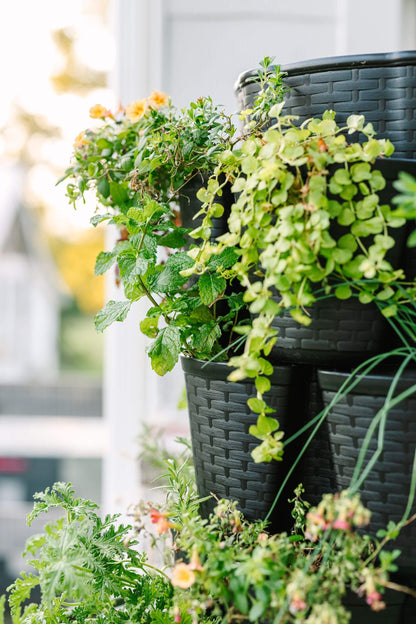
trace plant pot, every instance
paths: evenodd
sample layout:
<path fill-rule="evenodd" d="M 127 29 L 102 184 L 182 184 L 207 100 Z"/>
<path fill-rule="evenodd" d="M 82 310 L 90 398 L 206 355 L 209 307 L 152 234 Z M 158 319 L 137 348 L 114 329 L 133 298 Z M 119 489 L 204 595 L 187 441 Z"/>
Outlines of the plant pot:
<path fill-rule="evenodd" d="M 201 209 L 202 203 L 197 197 L 198 191 L 207 184 L 210 175 L 198 173 L 181 189 L 178 199 L 180 211 L 180 218 L 182 226 L 193 230 L 201 225 L 203 220 L 203 215 L 194 218 Z M 226 183 L 222 190 L 222 195 L 216 195 L 215 202 L 220 204 L 225 208 L 222 217 L 212 217 L 211 237 L 210 241 L 215 241 L 216 238 L 228 231 L 228 225 L 227 223 L 234 197 L 231 191 L 231 183 Z M 220 179 L 220 184 L 224 181 Z"/>
<path fill-rule="evenodd" d="M 375 534 L 378 530 L 386 527 L 389 521 L 399 522 L 406 508 L 410 487 L 416 443 L 416 393 L 390 409 L 387 419 L 383 452 L 359 490 L 364 504 L 372 511 L 370 531 Z M 362 444 L 367 431 L 377 413 L 382 407 L 393 379 L 391 375 L 369 375 L 364 377 L 347 395 L 340 399 L 327 416 L 331 449 L 337 490 L 348 488 L 356 466 Z M 399 560 L 401 572 L 411 571 L 414 575 L 416 568 L 416 524 L 414 522 L 402 530 L 398 539 L 391 543 L 391 548 L 398 548 L 403 551 Z M 319 370 L 318 377 L 324 403 L 327 407 L 337 392 L 348 377 L 347 373 Z M 416 371 L 405 372 L 399 381 L 395 395 L 416 384 Z M 377 442 L 373 435 L 369 448 L 370 457 L 377 447 Z M 363 467 L 364 469 L 369 459 L 367 453 Z M 415 505 L 411 513 L 416 513 Z"/>
<path fill-rule="evenodd" d="M 294 457 L 293 450 L 289 448 L 282 462 L 255 463 L 251 456 L 251 451 L 260 442 L 249 433 L 249 427 L 257 422 L 257 415 L 251 412 L 247 405 L 248 398 L 257 395 L 253 382 L 229 382 L 227 378 L 231 370 L 226 363 L 205 362 L 188 358 L 181 358 L 185 378 L 197 488 L 200 497 L 214 495 L 217 499 L 226 498 L 238 501 L 240 509 L 248 520 L 264 519 Z M 275 409 L 283 431 L 288 435 L 298 428 L 288 412 L 291 377 L 291 367 L 280 366 L 271 377 L 272 387 L 266 398 L 269 405 Z M 293 498 L 293 491 L 297 484 L 292 478 L 284 491 L 280 502 L 271 519 L 271 530 L 275 532 L 291 529 L 293 523 L 287 498 Z M 216 499 L 212 497 L 200 504 L 201 514 L 206 518 L 216 505 Z"/>
<path fill-rule="evenodd" d="M 337 122 L 342 125 L 350 114 L 364 114 L 367 122 L 372 122 L 379 138 L 389 138 L 396 147 L 395 158 L 416 158 L 416 118 L 414 113 L 416 108 L 416 50 L 390 53 L 342 56 L 309 60 L 280 67 L 287 75 L 283 81 L 290 91 L 285 95 L 284 114 L 298 115 L 301 122 L 310 117 L 321 116 L 325 110 L 330 109 L 337 111 Z M 251 108 L 259 89 L 257 70 L 251 70 L 240 74 L 235 87 L 240 110 Z"/>

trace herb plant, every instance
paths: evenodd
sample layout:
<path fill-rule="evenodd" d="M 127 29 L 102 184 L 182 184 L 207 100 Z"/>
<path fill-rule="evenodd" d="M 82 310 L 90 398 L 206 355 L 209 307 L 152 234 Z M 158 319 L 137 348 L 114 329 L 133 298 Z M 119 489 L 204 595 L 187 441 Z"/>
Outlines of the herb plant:
<path fill-rule="evenodd" d="M 33 572 L 24 572 L 9 589 L 9 603 L 14 624 L 40 622 L 50 624 L 58 622 L 109 622 L 120 623 L 128 621 L 145 623 L 156 622 L 170 622 L 168 611 L 171 603 L 172 588 L 168 578 L 163 571 L 153 568 L 144 553 L 140 553 L 128 527 L 118 523 L 117 516 L 100 517 L 97 505 L 90 501 L 77 498 L 69 484 L 55 483 L 53 487 L 35 495 L 34 507 L 28 518 L 29 525 L 39 515 L 61 510 L 62 516 L 46 524 L 44 532 L 29 539 L 25 553 Z M 40 602 L 30 601 L 33 588 L 40 588 Z"/>
<path fill-rule="evenodd" d="M 348 592 L 358 594 L 374 612 L 385 609 L 383 595 L 386 589 L 399 590 L 415 595 L 414 591 L 396 584 L 388 578 L 396 569 L 397 550 L 387 551 L 383 548 L 401 529 L 396 525 L 381 533 L 378 540 L 363 531 L 369 520 L 369 513 L 362 504 L 358 495 L 345 491 L 339 494 L 327 494 L 314 509 L 304 501 L 302 485 L 296 489 L 294 500 L 294 528 L 291 534 L 268 535 L 266 521 L 247 522 L 238 510 L 236 501 L 220 501 L 209 519 L 202 519 L 198 512 L 198 500 L 194 485 L 181 465 L 170 459 L 167 465 L 166 505 L 160 509 L 145 503 L 132 512 L 133 523 L 131 527 L 120 525 L 117 516 L 100 517 L 97 504 L 76 497 L 69 484 L 58 483 L 35 495 L 34 509 L 28 518 L 29 523 L 41 514 L 53 514 L 54 519 L 46 524 L 44 532 L 29 539 L 26 550 L 28 562 L 35 572 L 24 572 L 8 589 L 8 599 L 14 624 L 73 622 L 79 623 L 128 622 L 135 624 L 201 623 L 278 621 L 305 624 L 349 624 Z M 139 551 L 137 540 L 144 531 L 143 513 L 148 514 L 156 530 L 155 545 L 164 549 L 169 565 L 157 568 L 151 565 L 145 553 Z M 30 601 L 31 592 L 37 586 L 41 591 L 40 601 Z M 56 510 L 64 513 L 56 520 Z"/>
<path fill-rule="evenodd" d="M 140 326 L 142 332 L 153 340 L 149 352 L 153 369 L 161 375 L 172 369 L 181 353 L 207 360 L 220 355 L 235 339 L 234 328 L 242 319 L 241 310 L 244 306 L 240 295 L 230 289 L 231 269 L 237 258 L 231 248 L 218 255 L 207 264 L 205 274 L 195 284 L 181 274 L 194 264 L 184 249 L 187 233 L 178 220 L 177 202 L 187 183 L 198 175 L 212 172 L 220 155 L 240 140 L 231 116 L 213 104 L 209 97 L 200 98 L 181 111 L 175 108 L 165 94 L 154 92 L 148 99 L 137 101 L 115 113 L 100 106 L 93 107 L 90 115 L 101 120 L 101 126 L 81 133 L 76 140 L 72 165 L 66 172 L 68 198 L 75 206 L 89 188 L 95 190 L 99 206 L 91 221 L 94 226 L 103 223 L 120 228 L 120 237 L 113 249 L 99 254 L 94 271 L 100 275 L 116 264 L 126 299 L 119 301 L 110 301 L 97 316 L 95 323 L 98 331 L 102 331 L 113 322 L 124 320 L 133 303 L 143 297 L 147 297 L 150 307 Z M 269 77 L 252 113 L 255 120 L 250 133 L 264 126 L 272 102 L 280 101 L 284 91 L 279 69 Z M 218 198 L 227 180 L 208 180 L 208 189 Z M 212 217 L 205 217 L 204 228 L 195 227 L 193 237 L 208 231 Z M 213 217 L 220 217 L 224 208 L 217 201 L 212 212 Z M 265 59 L 262 72 L 266 77 L 271 59 Z"/>

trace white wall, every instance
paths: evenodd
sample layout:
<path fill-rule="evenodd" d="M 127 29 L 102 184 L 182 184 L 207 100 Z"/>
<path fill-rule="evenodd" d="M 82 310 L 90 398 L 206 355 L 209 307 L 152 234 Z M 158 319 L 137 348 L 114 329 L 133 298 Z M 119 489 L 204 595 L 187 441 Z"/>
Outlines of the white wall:
<path fill-rule="evenodd" d="M 118 54 L 114 85 L 123 104 L 149 94 L 152 89 L 161 89 L 169 93 L 176 104 L 182 106 L 201 95 L 211 95 L 215 102 L 224 104 L 230 112 L 236 109 L 233 86 L 240 72 L 256 67 L 260 59 L 267 55 L 276 57 L 276 62 L 283 64 L 324 56 L 389 51 L 416 46 L 415 33 L 407 24 L 415 23 L 415 0 L 275 0 L 113 0 L 113 15 Z M 175 403 L 183 385 L 181 372 L 177 371 L 162 380 L 151 372 L 145 353 L 146 341 L 139 333 L 137 316 L 133 313 L 128 322 L 113 328 L 107 334 L 105 380 L 105 412 L 110 431 L 111 442 L 104 473 L 104 505 L 110 510 L 121 509 L 129 499 L 138 496 L 138 473 L 135 458 L 140 419 L 155 422 L 165 415 L 167 420 L 177 420 L 179 427 L 183 426 L 183 416 L 175 410 Z"/>

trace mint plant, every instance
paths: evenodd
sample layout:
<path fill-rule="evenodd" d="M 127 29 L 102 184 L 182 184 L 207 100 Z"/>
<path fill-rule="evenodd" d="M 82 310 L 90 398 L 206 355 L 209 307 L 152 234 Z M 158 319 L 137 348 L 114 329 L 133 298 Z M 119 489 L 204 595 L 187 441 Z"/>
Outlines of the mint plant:
<path fill-rule="evenodd" d="M 209 361 L 213 357 L 224 359 L 237 337 L 233 329 L 243 321 L 245 305 L 240 294 L 232 290 L 233 266 L 238 258 L 230 248 L 207 263 L 205 274 L 193 284 L 183 275 L 194 263 L 183 249 L 188 231 L 182 227 L 178 215 L 178 197 L 189 182 L 199 175 L 211 173 L 218 162 L 218 156 L 241 140 L 234 124 L 234 115 L 228 115 L 208 97 L 200 98 L 182 110 L 177 109 L 165 94 L 154 92 L 149 98 L 137 101 L 114 113 L 98 105 L 91 109 L 91 116 L 100 120 L 101 125 L 80 134 L 75 142 L 73 160 L 63 179 L 67 180 L 67 196 L 75 207 L 89 190 L 95 191 L 98 202 L 97 213 L 90 219 L 94 226 L 102 224 L 120 229 L 119 239 L 112 250 L 100 252 L 94 272 L 101 275 L 116 265 L 125 298 L 119 301 L 110 301 L 94 320 L 97 330 L 102 331 L 112 323 L 124 320 L 134 302 L 146 297 L 150 308 L 140 324 L 141 331 L 153 341 L 148 351 L 153 368 L 160 376 L 172 369 L 181 353 Z M 264 87 L 252 112 L 253 125 L 249 133 L 260 130 L 268 120 L 268 112 L 273 102 L 282 98 L 284 91 L 281 74 L 278 68 L 272 73 L 269 66 L 271 59 L 264 59 L 262 71 Z M 216 198 L 222 194 L 224 185 L 228 180 L 208 180 L 208 191 Z M 220 217 L 224 207 L 216 201 L 212 211 L 212 217 Z M 205 217 L 203 233 L 208 231 L 212 223 L 211 217 Z M 195 226 L 193 235 L 198 236 L 199 228 Z"/>

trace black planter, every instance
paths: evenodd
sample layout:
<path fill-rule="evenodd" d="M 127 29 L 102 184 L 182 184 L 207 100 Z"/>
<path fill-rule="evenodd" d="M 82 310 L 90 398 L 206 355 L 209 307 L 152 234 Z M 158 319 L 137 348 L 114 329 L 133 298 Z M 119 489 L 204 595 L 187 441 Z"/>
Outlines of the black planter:
<path fill-rule="evenodd" d="M 395 158 L 416 158 L 416 50 L 390 53 L 343 56 L 310 60 L 280 67 L 287 75 L 283 82 L 291 89 L 286 95 L 283 113 L 297 115 L 301 122 L 310 117 L 321 116 L 325 110 L 330 109 L 337 111 L 337 122 L 342 125 L 350 114 L 364 114 L 368 122 L 372 122 L 379 138 L 389 138 L 396 147 Z M 235 86 L 241 110 L 251 107 L 259 90 L 258 70 L 250 70 L 240 75 Z"/>
<path fill-rule="evenodd" d="M 240 509 L 248 520 L 264 519 L 295 456 L 294 449 L 288 449 L 283 462 L 255 463 L 251 456 L 251 451 L 260 442 L 248 433 L 249 427 L 256 423 L 257 415 L 250 412 L 246 400 L 257 393 L 252 382 L 229 382 L 227 378 L 232 369 L 225 363 L 209 363 L 182 357 L 182 366 L 185 376 L 193 453 L 198 493 L 200 497 L 213 495 L 219 499 L 226 498 L 238 501 Z M 291 373 L 291 367 L 279 366 L 271 378 L 272 387 L 266 398 L 268 404 L 276 410 L 276 416 L 287 435 L 299 428 L 292 421 L 292 415 L 288 413 Z M 292 498 L 297 482 L 291 478 L 271 519 L 271 530 L 275 532 L 291 529 L 293 524 L 287 499 Z M 201 504 L 201 513 L 205 518 L 217 504 L 215 498 L 211 498 Z"/>
<path fill-rule="evenodd" d="M 201 201 L 197 197 L 198 191 L 207 184 L 209 176 L 198 173 L 181 189 L 178 199 L 179 203 L 181 225 L 186 228 L 195 229 L 201 225 L 203 220 L 203 215 L 194 218 L 201 209 L 202 205 Z M 211 237 L 211 241 L 215 241 L 217 237 L 227 232 L 228 228 L 227 221 L 230 214 L 231 206 L 234 201 L 234 197 L 231 191 L 231 184 L 227 183 L 222 190 L 222 195 L 217 195 L 215 199 L 216 203 L 220 204 L 225 208 L 222 217 L 212 217 Z"/>
<path fill-rule="evenodd" d="M 414 456 L 416 449 L 416 392 L 390 410 L 387 419 L 383 451 L 360 489 L 362 500 L 372 513 L 369 530 L 375 534 L 379 529 L 386 527 L 389 521 L 397 522 L 401 519 L 406 508 L 409 493 Z M 327 418 L 337 491 L 348 488 L 355 469 L 361 446 L 367 431 L 379 409 L 383 406 L 393 378 L 388 375 L 370 375 L 365 377 L 344 397 L 332 408 Z M 398 539 L 392 542 L 391 548 L 398 548 L 403 552 L 399 560 L 401 572 L 416 575 L 416 524 L 413 523 L 403 529 Z M 319 370 L 318 375 L 324 403 L 327 407 L 348 376 L 346 373 Z M 401 378 L 395 392 L 396 395 L 416 383 L 416 371 L 408 371 Z M 371 456 L 377 447 L 377 441 L 373 438 L 369 446 Z M 364 468 L 369 459 L 368 454 L 364 463 Z M 416 505 L 411 512 L 416 513 Z"/>

